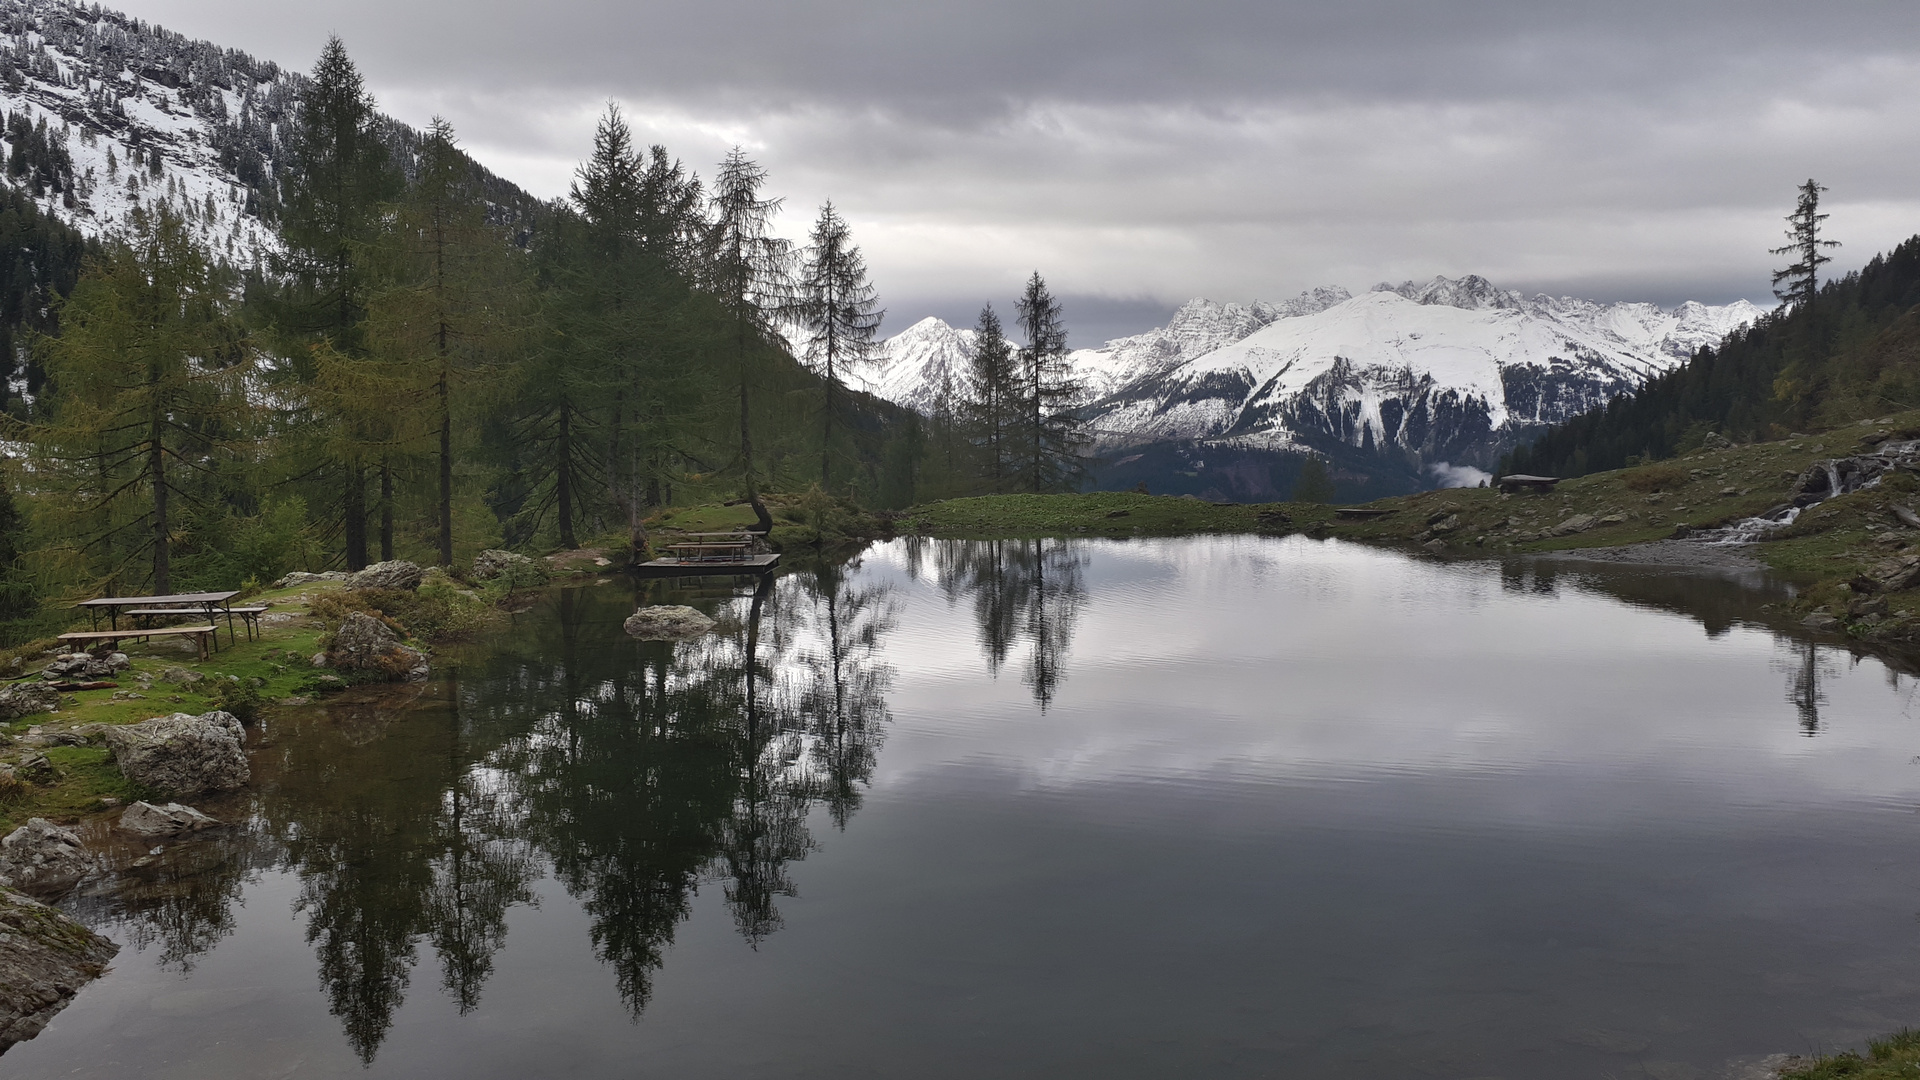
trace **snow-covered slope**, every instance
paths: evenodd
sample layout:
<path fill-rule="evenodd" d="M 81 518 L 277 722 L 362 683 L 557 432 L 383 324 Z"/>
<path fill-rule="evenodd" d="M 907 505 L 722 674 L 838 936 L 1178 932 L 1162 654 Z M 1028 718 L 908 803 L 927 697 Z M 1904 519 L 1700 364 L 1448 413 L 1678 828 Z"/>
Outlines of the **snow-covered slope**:
<path fill-rule="evenodd" d="M 1112 448 L 1173 440 L 1232 439 L 1236 444 L 1278 447 L 1329 443 L 1483 466 L 1527 433 L 1593 407 L 1682 362 L 1697 348 L 1758 317 L 1761 311 L 1744 301 L 1718 308 L 1691 303 L 1669 311 L 1647 304 L 1602 305 L 1568 298 L 1526 297 L 1496 289 L 1479 277 L 1382 288 L 1316 313 L 1275 322 L 1232 344 L 1130 384 L 1097 403 L 1095 425 L 1102 443 Z"/>
<path fill-rule="evenodd" d="M 1111 453 L 1165 442 L 1270 450 L 1345 449 L 1414 466 L 1442 462 L 1487 466 L 1518 439 L 1544 425 L 1560 422 L 1668 370 L 1763 312 L 1745 300 L 1716 308 L 1690 302 L 1670 310 L 1646 303 L 1611 304 L 1501 290 L 1478 276 L 1379 286 L 1358 298 L 1336 288 L 1319 289 L 1283 304 L 1232 305 L 1197 299 L 1183 306 L 1168 327 L 1071 354 L 1076 375 L 1086 388 L 1098 449 Z M 924 409 L 941 374 L 962 371 L 970 353 L 971 335 L 929 318 L 887 342 L 874 392 L 911 407 Z"/>
<path fill-rule="evenodd" d="M 53 0 L 0 0 L 0 107 L 10 118 L 5 134 L 9 181 L 33 193 L 42 208 L 93 236 L 124 228 L 137 208 L 168 204 L 190 221 L 215 254 L 240 265 L 255 265 L 278 244 L 271 223 L 275 215 L 287 139 L 303 78 L 237 51 L 194 40 L 102 8 Z M 476 167 L 499 219 L 513 220 L 534 205 L 530 196 Z M 384 119 L 382 133 L 404 170 L 420 136 L 407 126 Z"/>

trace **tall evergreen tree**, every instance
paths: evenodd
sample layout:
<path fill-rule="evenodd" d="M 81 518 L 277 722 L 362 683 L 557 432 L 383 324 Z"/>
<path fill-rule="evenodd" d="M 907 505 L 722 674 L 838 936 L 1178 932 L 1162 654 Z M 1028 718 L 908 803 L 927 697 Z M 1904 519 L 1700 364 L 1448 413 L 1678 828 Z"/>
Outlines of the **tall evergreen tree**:
<path fill-rule="evenodd" d="M 1012 454 L 1014 434 L 1018 428 L 1021 411 L 1019 403 L 1022 399 L 1018 366 L 1012 345 L 1006 340 L 998 314 L 989 303 L 981 310 L 975 329 L 975 339 L 967 385 L 966 421 L 979 439 L 986 457 L 985 470 L 992 491 L 1000 492 L 1013 474 Z"/>
<path fill-rule="evenodd" d="M 823 422 L 820 485 L 830 490 L 834 427 L 840 381 L 844 374 L 873 360 L 874 336 L 883 318 L 859 248 L 852 243 L 847 223 L 829 201 L 824 204 L 810 235 L 797 288 L 796 313 L 807 334 L 806 362 L 821 379 Z"/>
<path fill-rule="evenodd" d="M 1773 284 L 1776 296 L 1782 301 L 1810 309 L 1817 299 L 1819 268 L 1832 260 L 1823 251 L 1841 246 L 1839 242 L 1821 239 L 1821 225 L 1830 215 L 1819 212 L 1820 193 L 1828 190 L 1811 178 L 1800 186 L 1795 210 L 1786 217 L 1788 245 L 1769 250 L 1771 254 L 1793 256 L 1797 261 L 1773 273 Z"/>
<path fill-rule="evenodd" d="M 67 508 L 114 585 L 130 560 L 149 554 L 151 587 L 160 594 L 171 591 L 174 497 L 191 498 L 181 475 L 211 470 L 215 453 L 232 439 L 248 405 L 240 380 L 245 356 L 230 313 L 226 286 L 179 216 L 162 206 L 153 216 L 137 214 L 134 230 L 81 280 L 63 310 L 63 334 L 46 342 L 46 365 L 53 388 L 50 419 L 33 429 L 35 447 L 49 474 L 65 474 L 78 497 Z M 128 543 L 122 534 L 144 529 L 145 537 Z"/>
<path fill-rule="evenodd" d="M 771 232 L 771 222 L 783 200 L 762 195 L 768 172 L 736 146 L 723 161 L 713 183 L 706 273 L 710 287 L 722 306 L 729 324 L 728 343 L 736 371 L 739 414 L 739 458 L 745 497 L 754 509 L 760 531 L 771 532 L 773 522 L 758 492 L 753 449 L 751 395 L 757 362 L 778 348 L 771 319 L 788 305 L 792 260 L 791 245 Z"/>
<path fill-rule="evenodd" d="M 291 142 L 293 174 L 282 216 L 281 238 L 286 249 L 277 266 L 287 284 L 273 313 L 279 328 L 296 339 L 351 359 L 364 358 L 366 305 L 374 286 L 368 253 L 379 236 L 381 206 L 397 193 L 397 175 L 376 127 L 379 117 L 362 79 L 338 37 L 330 37 L 303 92 Z M 355 430 L 332 444 L 342 451 L 340 495 L 348 567 L 358 569 L 368 562 L 366 468 L 378 458 L 356 448 L 377 441 L 377 432 Z M 309 380 L 316 375 L 314 360 L 301 359 L 294 374 Z M 295 350 L 295 357 L 318 355 L 319 349 Z M 392 547 L 389 528 L 383 547 Z"/>
<path fill-rule="evenodd" d="M 1016 305 L 1018 324 L 1026 341 L 1019 353 L 1021 372 L 1023 458 L 1022 469 L 1028 490 L 1037 492 L 1074 487 L 1084 470 L 1078 455 L 1083 443 L 1080 420 L 1070 410 L 1080 391 L 1067 360 L 1066 331 L 1061 321 L 1061 309 L 1037 271 L 1031 277 Z"/>
<path fill-rule="evenodd" d="M 416 454 L 420 443 L 430 442 L 435 466 L 435 545 L 440 565 L 452 566 L 454 543 L 454 418 L 461 404 L 481 390 L 513 335 L 509 322 L 520 303 L 519 269 L 500 230 L 487 223 L 485 203 L 473 182 L 471 163 L 458 147 L 450 124 L 436 116 L 420 148 L 414 182 L 394 213 L 384 283 L 369 301 L 369 346 L 376 360 L 400 373 L 404 393 L 383 403 L 396 426 L 395 451 Z"/>

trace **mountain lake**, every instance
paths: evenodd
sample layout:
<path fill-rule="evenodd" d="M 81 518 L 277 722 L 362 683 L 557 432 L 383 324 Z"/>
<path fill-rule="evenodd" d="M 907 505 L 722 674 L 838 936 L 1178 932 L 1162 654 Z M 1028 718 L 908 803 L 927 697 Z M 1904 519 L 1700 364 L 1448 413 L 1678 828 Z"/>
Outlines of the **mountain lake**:
<path fill-rule="evenodd" d="M 1920 1019 L 1920 735 L 1912 679 L 1888 662 L 1770 628 L 1764 607 L 1786 588 L 1760 576 L 1552 562 L 1446 562 L 1301 536 L 1126 541 L 889 541 L 840 563 L 796 561 L 764 581 L 610 582 L 547 593 L 504 634 L 439 654 L 433 681 L 275 710 L 254 730 L 254 787 L 199 806 L 235 826 L 133 857 L 62 905 L 124 946 L 109 971 L 0 1066 L 6 1077 L 1315 1077 L 1710 1078 L 1768 1053 L 1832 1050 Z M 690 603 L 718 620 L 713 634 L 680 644 L 630 640 L 621 621 L 640 603 Z"/>

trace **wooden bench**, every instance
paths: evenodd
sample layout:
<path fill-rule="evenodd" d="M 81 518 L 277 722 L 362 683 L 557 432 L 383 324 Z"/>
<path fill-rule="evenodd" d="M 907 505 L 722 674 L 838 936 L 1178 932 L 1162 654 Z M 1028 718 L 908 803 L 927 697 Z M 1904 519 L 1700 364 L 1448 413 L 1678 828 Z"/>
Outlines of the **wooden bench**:
<path fill-rule="evenodd" d="M 752 545 L 751 541 L 722 541 L 718 542 L 684 543 L 669 545 L 669 550 L 675 553 L 675 557 L 690 562 L 741 562 L 749 555 Z"/>
<path fill-rule="evenodd" d="M 193 636 L 198 644 L 200 659 L 206 660 L 209 654 L 208 637 L 218 632 L 215 626 L 210 625 L 195 626 L 99 631 L 71 632 L 58 635 L 58 640 L 65 642 L 76 642 L 107 641 L 115 644 L 122 639 L 135 639 L 165 636 Z"/>

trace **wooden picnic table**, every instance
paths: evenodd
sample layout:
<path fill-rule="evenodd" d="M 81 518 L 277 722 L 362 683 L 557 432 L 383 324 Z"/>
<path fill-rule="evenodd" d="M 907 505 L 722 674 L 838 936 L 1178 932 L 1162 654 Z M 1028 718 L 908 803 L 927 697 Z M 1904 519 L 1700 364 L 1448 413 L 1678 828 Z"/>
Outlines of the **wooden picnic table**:
<path fill-rule="evenodd" d="M 109 614 L 111 628 L 118 632 L 118 616 L 124 608 L 132 617 L 149 617 L 167 615 L 205 615 L 209 624 L 213 624 L 221 613 L 226 615 L 230 637 L 234 637 L 231 600 L 239 594 L 239 589 L 207 592 L 126 597 L 105 597 L 82 601 L 76 606 L 88 609 L 90 624 L 97 632 L 97 614 L 103 610 Z M 217 650 L 217 632 L 214 636 L 214 646 Z"/>
<path fill-rule="evenodd" d="M 677 558 L 697 562 L 742 561 L 752 547 L 751 541 L 705 541 L 692 543 L 681 543 L 669 545 L 668 549 L 676 553 Z"/>

